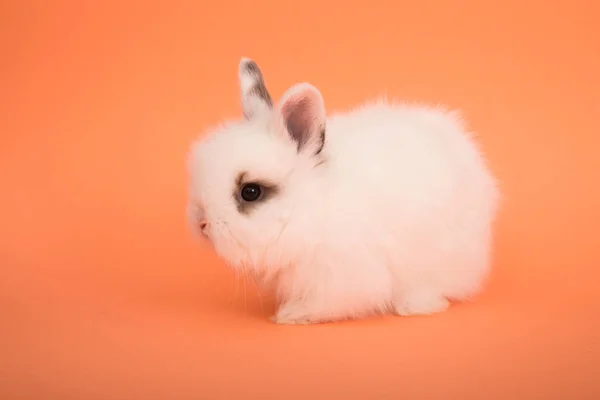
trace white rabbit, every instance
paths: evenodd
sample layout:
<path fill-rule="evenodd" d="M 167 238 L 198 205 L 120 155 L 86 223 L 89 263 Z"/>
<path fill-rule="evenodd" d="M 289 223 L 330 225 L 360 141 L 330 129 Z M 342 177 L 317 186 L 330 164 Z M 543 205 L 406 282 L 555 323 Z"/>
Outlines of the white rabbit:
<path fill-rule="evenodd" d="M 192 146 L 188 161 L 190 181 L 189 221 L 197 232 L 208 238 L 219 255 L 233 268 L 246 270 L 275 285 L 278 297 L 278 308 L 273 320 L 281 324 L 305 324 L 360 318 L 375 314 L 390 313 L 403 316 L 433 314 L 447 309 L 451 301 L 468 300 L 481 290 L 490 270 L 493 226 L 500 196 L 498 187 L 472 137 L 466 132 L 457 114 L 436 108 L 390 104 L 382 101 L 327 118 L 321 93 L 309 83 L 295 84 L 274 107 L 260 70 L 254 61 L 243 58 L 238 66 L 244 119 L 224 124 L 198 139 Z"/>

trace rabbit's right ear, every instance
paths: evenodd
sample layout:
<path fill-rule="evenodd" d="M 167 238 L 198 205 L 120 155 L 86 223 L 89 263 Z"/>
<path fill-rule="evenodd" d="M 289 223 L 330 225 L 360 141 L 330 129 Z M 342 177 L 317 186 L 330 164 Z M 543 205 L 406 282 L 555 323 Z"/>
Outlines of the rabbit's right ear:
<path fill-rule="evenodd" d="M 246 119 L 251 119 L 257 115 L 270 111 L 273 107 L 272 99 L 266 87 L 262 73 L 257 64 L 253 60 L 246 58 L 242 58 L 239 64 L 239 80 L 243 112 Z"/>

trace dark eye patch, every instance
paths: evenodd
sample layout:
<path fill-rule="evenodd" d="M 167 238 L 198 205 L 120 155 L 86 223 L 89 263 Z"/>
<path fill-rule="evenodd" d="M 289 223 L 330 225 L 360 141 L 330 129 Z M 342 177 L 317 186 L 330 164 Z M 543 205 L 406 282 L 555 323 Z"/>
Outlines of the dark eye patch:
<path fill-rule="evenodd" d="M 249 215 L 253 210 L 273 197 L 278 193 L 279 187 L 272 182 L 264 180 L 249 180 L 246 173 L 244 172 L 239 174 L 236 180 L 233 195 L 238 211 L 242 214 Z M 242 192 L 247 189 L 249 185 L 254 186 L 258 186 L 260 189 L 260 197 L 252 201 L 248 201 L 244 200 Z"/>

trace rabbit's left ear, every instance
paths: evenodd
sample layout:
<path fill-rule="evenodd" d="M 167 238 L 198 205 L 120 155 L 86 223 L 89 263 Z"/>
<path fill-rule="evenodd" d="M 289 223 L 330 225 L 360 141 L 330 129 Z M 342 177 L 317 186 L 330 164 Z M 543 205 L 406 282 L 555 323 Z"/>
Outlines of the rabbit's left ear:
<path fill-rule="evenodd" d="M 242 58 L 239 64 L 239 80 L 243 112 L 246 119 L 251 119 L 257 115 L 270 111 L 273 107 L 273 103 L 270 95 L 266 87 L 262 73 L 257 64 L 253 60 L 246 58 Z"/>
<path fill-rule="evenodd" d="M 319 90 L 311 84 L 305 83 L 300 83 L 291 87 L 283 96 L 278 106 L 278 117 L 282 123 L 282 128 L 296 144 L 299 152 L 307 151 L 313 154 L 317 154 L 321 152 L 325 141 L 326 119 L 326 115 L 323 98 Z"/>

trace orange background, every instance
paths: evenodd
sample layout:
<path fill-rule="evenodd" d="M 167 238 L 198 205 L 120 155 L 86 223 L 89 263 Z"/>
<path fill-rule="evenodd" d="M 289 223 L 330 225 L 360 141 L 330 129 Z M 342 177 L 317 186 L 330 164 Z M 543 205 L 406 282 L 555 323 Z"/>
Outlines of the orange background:
<path fill-rule="evenodd" d="M 3 1 L 0 7 L 1 66 L 0 87 L 0 225 L 0 399 L 294 399 L 397 399 L 401 398 L 476 399 L 600 399 L 600 256 L 598 230 L 600 219 L 600 77 L 600 6 L 592 1 L 485 1 L 470 0 L 370 1 L 363 4 L 312 0 L 290 2 L 267 0 L 203 2 L 58 1 Z M 506 196 L 497 227 L 495 274 L 487 291 L 475 303 L 454 306 L 447 313 L 427 318 L 390 317 L 316 326 L 275 326 L 267 320 L 274 307 L 267 297 L 259 298 L 254 285 L 237 280 L 206 246 L 195 244 L 185 224 L 186 180 L 184 162 L 190 140 L 221 119 L 240 116 L 236 65 L 242 55 L 256 59 L 275 98 L 296 81 L 310 81 L 322 90 L 329 111 L 345 109 L 386 92 L 392 98 L 443 103 L 462 109 L 482 143 Z"/>

